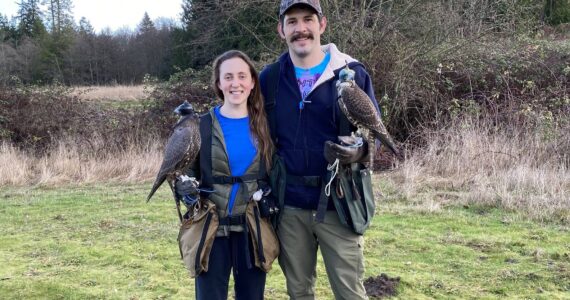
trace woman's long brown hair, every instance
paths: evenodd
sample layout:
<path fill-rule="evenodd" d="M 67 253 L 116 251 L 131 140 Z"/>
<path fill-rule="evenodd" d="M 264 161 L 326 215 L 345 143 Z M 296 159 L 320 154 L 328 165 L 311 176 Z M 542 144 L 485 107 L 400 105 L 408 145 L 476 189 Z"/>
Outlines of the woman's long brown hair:
<path fill-rule="evenodd" d="M 220 99 L 224 99 L 223 93 L 219 87 L 220 79 L 220 68 L 222 63 L 227 60 L 234 58 L 241 58 L 249 67 L 252 78 L 254 82 L 254 86 L 247 100 L 247 107 L 249 119 L 249 123 L 250 131 L 257 140 L 257 148 L 265 161 L 267 171 L 271 166 L 271 160 L 274 146 L 270 136 L 268 124 L 264 106 L 264 100 L 260 89 L 259 76 L 250 58 L 244 53 L 238 50 L 230 50 L 217 57 L 213 64 L 214 70 L 212 77 L 212 86 L 216 94 Z"/>

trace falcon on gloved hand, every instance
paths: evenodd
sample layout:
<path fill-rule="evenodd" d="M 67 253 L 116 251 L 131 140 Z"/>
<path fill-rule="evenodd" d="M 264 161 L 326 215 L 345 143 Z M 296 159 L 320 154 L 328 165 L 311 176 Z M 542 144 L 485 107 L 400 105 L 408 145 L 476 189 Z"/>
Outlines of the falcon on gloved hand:
<path fill-rule="evenodd" d="M 169 184 L 174 196 L 178 198 L 176 194 L 175 187 L 178 177 L 184 174 L 192 164 L 198 155 L 200 150 L 201 142 L 199 126 L 199 115 L 193 109 L 191 104 L 186 101 L 173 111 L 181 116 L 175 125 L 165 147 L 163 160 L 159 171 L 147 199 L 147 203 L 156 191 L 162 184 L 166 180 Z"/>
<path fill-rule="evenodd" d="M 347 63 L 345 68 L 340 71 L 339 78 L 336 85 L 339 97 L 338 99 L 339 107 L 351 124 L 358 128 L 356 135 L 364 138 L 368 145 L 368 152 L 370 164 L 369 168 L 372 168 L 375 146 L 375 139 L 378 139 L 397 156 L 400 156 L 395 144 L 386 129 L 377 110 L 372 101 L 368 96 L 355 82 L 355 72 L 349 68 Z"/>

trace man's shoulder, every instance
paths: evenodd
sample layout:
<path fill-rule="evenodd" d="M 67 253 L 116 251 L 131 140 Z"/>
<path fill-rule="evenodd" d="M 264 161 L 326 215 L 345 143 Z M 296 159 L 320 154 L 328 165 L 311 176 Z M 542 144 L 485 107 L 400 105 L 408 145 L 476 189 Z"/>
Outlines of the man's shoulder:
<path fill-rule="evenodd" d="M 260 79 L 262 82 L 266 80 L 269 75 L 271 68 L 279 66 L 285 62 L 283 61 L 286 61 L 288 54 L 288 52 L 284 52 L 286 53 L 281 54 L 276 60 L 271 63 L 265 65 L 261 70 L 259 75 Z"/>
<path fill-rule="evenodd" d="M 266 80 L 270 73 L 272 68 L 278 67 L 280 64 L 279 60 L 276 61 L 271 63 L 264 66 L 260 72 L 259 77 L 260 77 L 260 81 L 263 82 Z"/>

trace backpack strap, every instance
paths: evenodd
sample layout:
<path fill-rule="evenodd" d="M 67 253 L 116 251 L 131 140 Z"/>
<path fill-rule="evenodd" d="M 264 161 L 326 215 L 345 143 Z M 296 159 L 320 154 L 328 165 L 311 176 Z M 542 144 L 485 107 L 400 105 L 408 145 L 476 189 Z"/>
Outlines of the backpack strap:
<path fill-rule="evenodd" d="M 254 174 L 239 176 L 213 176 L 212 179 L 212 183 L 215 184 L 227 184 L 242 183 L 249 182 L 261 179 L 263 179 L 262 175 L 264 174 L 260 172 L 259 171 L 259 175 Z M 261 165 L 260 168 L 261 170 Z"/>
<path fill-rule="evenodd" d="M 265 104 L 265 108 L 271 137 L 276 147 L 278 143 L 276 119 L 275 111 L 280 79 L 281 67 L 279 60 L 267 66 L 268 71 L 267 82 L 267 93 L 264 98 Z M 276 200 L 276 204 L 279 212 L 283 211 L 284 203 L 284 196 L 286 185 L 286 172 L 284 164 L 280 156 L 275 153 L 272 158 L 273 162 L 270 170 L 265 170 L 265 166 L 262 166 L 264 170 L 260 170 L 260 175 L 262 171 L 269 173 L 269 184 L 273 190 L 272 192 Z M 281 213 L 277 213 L 277 216 L 272 219 L 273 228 L 277 228 L 277 227 L 282 215 Z"/>
<path fill-rule="evenodd" d="M 279 82 L 280 76 L 280 62 L 278 61 L 267 66 L 268 70 L 268 79 L 267 77 L 268 87 L 267 94 L 264 99 L 265 103 L 265 109 L 269 123 L 269 127 L 271 136 L 274 143 L 277 143 L 276 136 L 276 121 L 275 112 L 276 100 L 278 92 Z"/>
<path fill-rule="evenodd" d="M 211 189 L 212 181 L 213 183 L 212 172 L 212 117 L 208 111 L 207 113 L 202 116 L 200 122 L 200 134 L 201 138 L 200 159 L 200 167 L 203 172 L 201 172 L 201 180 L 200 187 L 207 190 Z M 203 196 L 201 191 L 201 196 L 207 197 L 207 194 L 203 194 Z"/>

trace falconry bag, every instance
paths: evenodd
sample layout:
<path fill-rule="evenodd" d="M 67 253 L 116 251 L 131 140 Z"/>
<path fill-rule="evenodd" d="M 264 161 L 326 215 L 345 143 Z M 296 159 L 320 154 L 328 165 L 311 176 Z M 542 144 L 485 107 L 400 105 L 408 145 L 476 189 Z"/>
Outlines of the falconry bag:
<path fill-rule="evenodd" d="M 195 205 L 185 214 L 179 231 L 178 240 L 181 257 L 190 274 L 191 279 L 203 272 L 207 272 L 210 252 L 215 238 L 218 225 L 218 216 L 215 204 L 211 201 L 206 199 L 200 201 Z"/>
<path fill-rule="evenodd" d="M 254 254 L 255 266 L 259 268 L 265 272 L 269 272 L 271 269 L 273 261 L 278 257 L 280 251 L 278 238 L 271 223 L 267 218 L 261 217 L 258 201 L 253 200 L 248 202 L 246 209 L 246 218 L 247 224 L 254 250 Z"/>
<path fill-rule="evenodd" d="M 341 223 L 351 229 L 357 234 L 363 235 L 366 230 L 369 226 L 375 212 L 375 206 L 374 195 L 372 190 L 371 175 L 370 170 L 366 168 L 360 163 L 351 163 L 353 164 L 341 166 L 331 188 L 331 194 L 333 202 L 339 216 Z"/>

